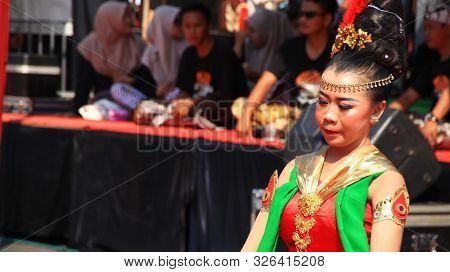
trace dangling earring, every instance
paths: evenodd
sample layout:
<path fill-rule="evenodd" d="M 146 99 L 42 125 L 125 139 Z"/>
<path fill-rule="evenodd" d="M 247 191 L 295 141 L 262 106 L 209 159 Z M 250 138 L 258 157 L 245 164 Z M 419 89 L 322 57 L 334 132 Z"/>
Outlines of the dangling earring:
<path fill-rule="evenodd" d="M 376 124 L 379 120 L 378 116 L 374 115 L 371 115 L 370 120 L 370 121 L 372 125 Z"/>

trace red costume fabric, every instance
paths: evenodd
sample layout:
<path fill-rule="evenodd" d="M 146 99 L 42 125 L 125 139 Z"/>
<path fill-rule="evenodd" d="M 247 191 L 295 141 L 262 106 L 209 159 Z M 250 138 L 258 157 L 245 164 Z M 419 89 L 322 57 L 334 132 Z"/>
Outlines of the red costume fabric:
<path fill-rule="evenodd" d="M 306 250 L 308 252 L 343 252 L 343 247 L 340 238 L 336 220 L 335 210 L 335 202 L 337 194 L 327 199 L 316 213 L 314 216 L 316 223 L 309 232 L 309 236 L 311 237 L 311 243 Z M 282 214 L 281 218 L 279 234 L 286 245 L 289 251 L 297 252 L 294 240 L 292 238 L 293 234 L 296 230 L 296 226 L 294 222 L 294 216 L 298 214 L 302 216 L 299 212 L 298 206 L 299 192 L 297 192 L 287 204 Z M 372 220 L 372 205 L 367 201 L 364 221 L 364 225 L 370 244 L 370 239 Z"/>

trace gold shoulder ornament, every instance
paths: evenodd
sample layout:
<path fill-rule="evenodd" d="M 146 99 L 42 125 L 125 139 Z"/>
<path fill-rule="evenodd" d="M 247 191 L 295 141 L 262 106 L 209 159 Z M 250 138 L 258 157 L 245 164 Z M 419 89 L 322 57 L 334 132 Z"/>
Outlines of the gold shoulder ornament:
<path fill-rule="evenodd" d="M 268 186 L 266 188 L 265 192 L 263 196 L 262 203 L 262 207 L 261 211 L 264 212 L 268 212 L 270 209 L 270 205 L 272 201 L 275 191 L 278 181 L 278 173 L 276 169 L 270 178 Z"/>

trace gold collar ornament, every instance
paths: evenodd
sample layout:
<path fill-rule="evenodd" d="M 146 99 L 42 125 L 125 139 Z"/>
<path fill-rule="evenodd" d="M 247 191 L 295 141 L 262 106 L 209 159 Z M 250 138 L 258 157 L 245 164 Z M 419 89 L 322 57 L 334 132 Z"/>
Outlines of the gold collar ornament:
<path fill-rule="evenodd" d="M 365 45 L 372 42 L 372 35 L 367 33 L 367 32 L 360 29 L 356 30 L 353 24 L 348 25 L 339 27 L 337 37 L 336 35 L 335 41 L 332 47 L 331 57 L 333 57 L 335 54 L 344 49 L 344 45 L 348 45 L 352 50 L 356 46 L 360 49 L 365 47 Z"/>
<path fill-rule="evenodd" d="M 317 152 L 311 153 L 296 157 L 297 183 L 299 190 L 302 194 L 315 193 L 324 201 L 336 193 L 342 188 L 350 185 L 369 175 L 379 172 L 391 170 L 398 171 L 385 155 L 380 152 L 374 145 L 366 145 L 355 151 L 338 166 L 326 177 L 319 184 L 319 178 L 321 174 L 327 152 L 328 146 L 324 146 Z"/>
<path fill-rule="evenodd" d="M 371 89 L 374 88 L 385 86 L 392 83 L 394 81 L 394 77 L 391 73 L 385 78 L 365 83 L 358 84 L 340 85 L 330 83 L 326 81 L 322 78 L 320 82 L 320 84 L 321 90 L 337 92 L 353 92 L 366 91 Z"/>
<path fill-rule="evenodd" d="M 291 237 L 295 243 L 297 251 L 301 252 L 305 251 L 312 241 L 309 232 L 312 229 L 316 222 L 314 215 L 320 208 L 323 202 L 335 194 L 342 188 L 350 185 L 365 177 L 378 172 L 390 170 L 397 171 L 394 165 L 373 145 L 368 145 L 358 149 L 352 154 L 342 163 L 338 166 L 326 177 L 319 184 L 319 179 L 322 171 L 328 146 L 326 146 L 317 152 L 296 157 L 297 181 L 300 194 L 298 201 L 298 205 L 299 213 L 294 216 L 294 221 L 296 229 Z"/>

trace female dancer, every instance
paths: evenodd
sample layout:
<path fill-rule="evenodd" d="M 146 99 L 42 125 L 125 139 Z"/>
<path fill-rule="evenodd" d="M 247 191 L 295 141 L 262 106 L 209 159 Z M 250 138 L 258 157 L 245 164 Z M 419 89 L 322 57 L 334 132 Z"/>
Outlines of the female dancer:
<path fill-rule="evenodd" d="M 392 82 L 404 72 L 404 49 L 403 8 L 400 0 L 373 0 L 369 5 L 366 0 L 351 1 L 338 31 L 332 54 L 332 59 L 322 76 L 320 95 L 317 102 L 315 115 L 317 123 L 328 145 L 317 152 L 297 157 L 287 165 L 279 177 L 275 171 L 270 181 L 263 199 L 263 208 L 259 214 L 244 246 L 242 251 L 275 251 L 279 235 L 290 251 L 400 251 L 403 232 L 409 209 L 409 198 L 403 177 L 387 158 L 370 142 L 369 134 L 371 126 L 377 122 L 384 111 Z"/>

